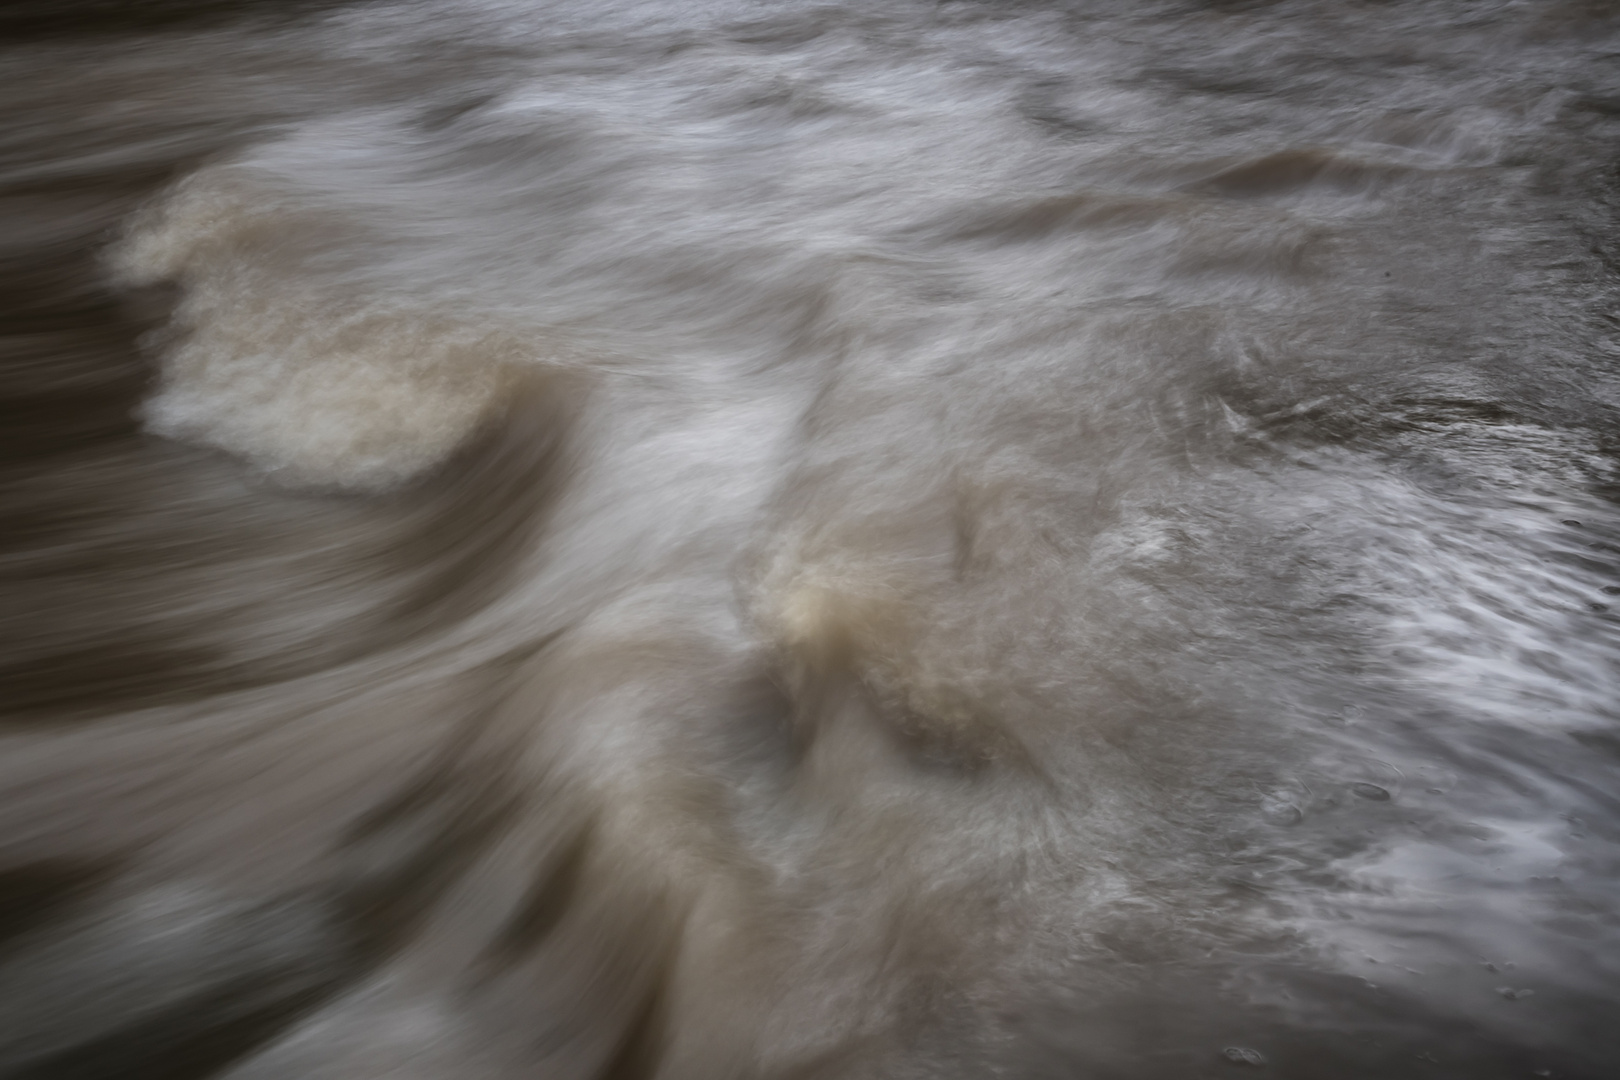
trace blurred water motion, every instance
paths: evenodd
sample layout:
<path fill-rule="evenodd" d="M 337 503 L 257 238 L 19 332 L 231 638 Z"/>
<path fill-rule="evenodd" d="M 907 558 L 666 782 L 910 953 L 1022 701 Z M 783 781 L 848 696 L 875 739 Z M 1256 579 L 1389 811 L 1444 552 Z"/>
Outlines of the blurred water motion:
<path fill-rule="evenodd" d="M 1620 1069 L 1620 506 L 1620 171 L 1620 11 L 1582 2 L 880 2 L 419 0 L 280 4 L 74 2 L 0 6 L 0 522 L 0 1078 L 411 1078 L 773 1078 L 1606 1077 Z"/>

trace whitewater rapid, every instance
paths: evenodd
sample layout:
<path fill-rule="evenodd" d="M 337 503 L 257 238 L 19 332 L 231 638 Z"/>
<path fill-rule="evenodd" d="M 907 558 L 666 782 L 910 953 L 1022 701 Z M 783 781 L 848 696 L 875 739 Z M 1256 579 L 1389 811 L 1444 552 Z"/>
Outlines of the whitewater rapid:
<path fill-rule="evenodd" d="M 403 1 L 168 11 L 155 27 L 19 11 L 0 57 L 0 348 L 6 411 L 0 748 L 0 1076 L 169 1078 L 974 1077 L 1607 1077 L 1620 1059 L 1611 1013 L 1620 985 L 1620 512 L 1617 488 L 1620 22 L 1597 3 L 856 3 Z"/>

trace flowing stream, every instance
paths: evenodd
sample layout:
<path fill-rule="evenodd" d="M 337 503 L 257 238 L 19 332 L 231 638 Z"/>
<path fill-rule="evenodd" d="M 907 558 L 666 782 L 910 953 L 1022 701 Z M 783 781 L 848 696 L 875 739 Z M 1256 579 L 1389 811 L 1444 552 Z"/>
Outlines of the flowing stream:
<path fill-rule="evenodd" d="M 1600 0 L 1006 0 L 417 0 L 292 4 L 24 2 L 0 6 L 0 1069 L 5 1080 L 773 1080 L 1608 1079 L 1620 1071 L 1620 8 Z"/>

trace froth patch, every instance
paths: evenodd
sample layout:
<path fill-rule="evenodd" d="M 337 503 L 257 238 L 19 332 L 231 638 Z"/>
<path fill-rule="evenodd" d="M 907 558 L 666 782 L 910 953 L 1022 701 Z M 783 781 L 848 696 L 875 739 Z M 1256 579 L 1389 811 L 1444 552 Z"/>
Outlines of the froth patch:
<path fill-rule="evenodd" d="M 972 674 L 958 666 L 961 659 L 926 630 L 926 603 L 918 587 L 906 587 L 903 574 L 885 574 L 882 568 L 847 565 L 796 565 L 785 559 L 767 575 L 756 612 L 767 635 L 775 642 L 788 690 L 800 710 L 799 726 L 815 728 L 828 701 L 828 691 L 853 680 L 897 733 L 912 743 L 965 764 L 982 764 L 997 759 L 1023 759 L 1022 747 L 983 700 Z"/>
<path fill-rule="evenodd" d="M 378 491 L 405 484 L 442 462 L 497 408 L 521 358 L 511 335 L 477 325 L 419 300 L 380 294 L 357 277 L 332 272 L 335 251 L 350 259 L 366 239 L 291 194 L 252 183 L 252 176 L 240 167 L 222 166 L 197 174 L 136 220 L 111 260 L 120 279 L 128 284 L 176 283 L 182 291 L 155 393 L 143 404 L 143 416 L 151 431 L 239 455 L 280 482 L 309 487 Z"/>

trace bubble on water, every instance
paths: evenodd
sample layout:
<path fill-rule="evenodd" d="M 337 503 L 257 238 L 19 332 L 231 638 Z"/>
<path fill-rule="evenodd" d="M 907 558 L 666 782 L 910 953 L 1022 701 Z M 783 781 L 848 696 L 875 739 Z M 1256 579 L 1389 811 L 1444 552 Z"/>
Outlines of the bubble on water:
<path fill-rule="evenodd" d="M 1230 1046 L 1222 1050 L 1222 1056 L 1229 1062 L 1236 1065 L 1252 1067 L 1261 1067 L 1267 1064 L 1267 1058 L 1259 1051 L 1250 1047 Z"/>

